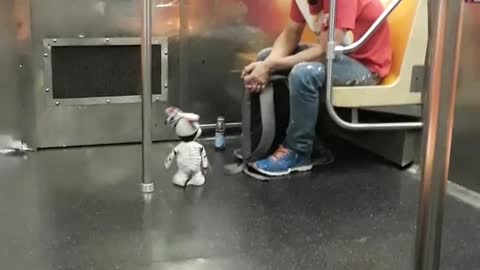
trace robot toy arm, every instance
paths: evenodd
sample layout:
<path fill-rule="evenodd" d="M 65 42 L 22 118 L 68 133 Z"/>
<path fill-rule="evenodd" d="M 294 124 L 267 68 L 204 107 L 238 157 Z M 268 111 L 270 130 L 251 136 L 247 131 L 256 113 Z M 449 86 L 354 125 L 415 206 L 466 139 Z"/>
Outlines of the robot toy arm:
<path fill-rule="evenodd" d="M 165 168 L 168 169 L 170 168 L 172 163 L 175 158 L 177 153 L 177 149 L 175 148 L 167 157 L 165 161 Z"/>
<path fill-rule="evenodd" d="M 203 170 L 206 171 L 209 167 L 209 162 L 207 157 L 205 148 L 202 145 L 201 152 L 201 165 Z"/>

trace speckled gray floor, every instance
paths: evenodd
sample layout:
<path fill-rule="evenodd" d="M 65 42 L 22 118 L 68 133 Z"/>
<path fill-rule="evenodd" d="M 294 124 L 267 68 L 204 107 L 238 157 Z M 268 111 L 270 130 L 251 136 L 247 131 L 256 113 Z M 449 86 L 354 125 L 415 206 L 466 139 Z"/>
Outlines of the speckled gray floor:
<path fill-rule="evenodd" d="M 207 184 L 204 188 L 176 189 L 170 183 L 171 172 L 165 172 L 162 166 L 169 144 L 155 144 L 154 149 L 156 164 L 155 171 L 157 190 L 151 198 L 143 197 L 138 188 L 140 177 L 140 147 L 136 145 L 42 151 L 30 154 L 27 158 L 15 157 L 0 157 L 0 270 L 87 269 L 175 269 L 236 269 L 240 270 L 287 269 L 358 269 L 379 270 L 412 269 L 412 260 L 418 190 L 418 181 L 359 150 L 349 151 L 337 147 L 337 162 L 330 167 L 320 168 L 309 174 L 269 183 L 256 182 L 242 175 L 224 176 L 221 168 L 230 155 L 209 151 L 214 173 L 208 176 Z M 447 203 L 442 269 L 469 270 L 480 269 L 480 212 L 448 198 Z"/>

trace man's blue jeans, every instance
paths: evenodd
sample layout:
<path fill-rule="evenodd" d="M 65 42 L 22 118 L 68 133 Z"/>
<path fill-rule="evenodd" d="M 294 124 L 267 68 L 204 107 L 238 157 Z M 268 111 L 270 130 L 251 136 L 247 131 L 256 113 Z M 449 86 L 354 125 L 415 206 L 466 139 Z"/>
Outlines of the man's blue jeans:
<path fill-rule="evenodd" d="M 319 62 L 305 62 L 295 65 L 289 73 L 290 107 L 290 121 L 284 146 L 309 159 L 312 152 L 315 135 L 315 129 L 317 121 L 319 108 L 319 102 L 324 100 L 325 89 L 326 85 L 326 64 Z M 376 85 L 379 81 L 378 76 L 370 71 L 362 64 L 346 55 L 338 55 L 333 64 L 333 84 L 339 86 L 347 86 Z M 260 51 L 258 55 L 258 60 L 261 61 L 265 60 L 271 52 L 271 48 Z M 298 47 L 296 53 L 307 48 L 309 48 L 303 45 Z"/>

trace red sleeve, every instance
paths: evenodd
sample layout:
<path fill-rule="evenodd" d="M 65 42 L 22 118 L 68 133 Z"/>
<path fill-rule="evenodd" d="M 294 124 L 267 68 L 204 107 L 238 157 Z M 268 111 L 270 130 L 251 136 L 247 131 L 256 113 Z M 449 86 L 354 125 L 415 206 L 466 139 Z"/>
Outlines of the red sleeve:
<path fill-rule="evenodd" d="M 296 0 L 291 0 L 290 17 L 292 20 L 298 23 L 305 23 L 305 19 L 298 6 L 296 2 Z"/>
<path fill-rule="evenodd" d="M 336 9 L 337 9 L 336 24 L 335 22 L 336 26 L 337 29 L 348 30 L 353 30 L 355 27 L 355 23 L 357 16 L 357 14 L 358 0 L 337 0 Z"/>

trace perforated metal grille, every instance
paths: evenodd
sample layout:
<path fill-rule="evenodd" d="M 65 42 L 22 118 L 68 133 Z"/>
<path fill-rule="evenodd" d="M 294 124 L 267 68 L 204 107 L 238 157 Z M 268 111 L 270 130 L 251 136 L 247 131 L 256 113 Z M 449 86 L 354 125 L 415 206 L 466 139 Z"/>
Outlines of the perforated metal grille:
<path fill-rule="evenodd" d="M 123 45 L 119 46 L 70 46 L 52 47 L 52 82 L 53 98 L 58 99 L 128 96 L 141 94 L 141 53 L 139 45 Z M 162 50 L 160 45 L 154 45 L 152 53 L 152 90 L 153 94 L 161 94 L 161 56 Z"/>

